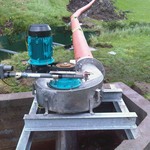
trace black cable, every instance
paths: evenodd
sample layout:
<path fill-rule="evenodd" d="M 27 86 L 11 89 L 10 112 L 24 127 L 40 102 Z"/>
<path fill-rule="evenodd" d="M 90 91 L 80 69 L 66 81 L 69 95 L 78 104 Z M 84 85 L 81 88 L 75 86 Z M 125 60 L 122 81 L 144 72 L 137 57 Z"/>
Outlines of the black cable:
<path fill-rule="evenodd" d="M 18 85 L 19 84 L 12 85 L 8 84 L 5 80 L 1 79 L 2 81 L 2 82 L 11 87 L 14 87 Z"/>

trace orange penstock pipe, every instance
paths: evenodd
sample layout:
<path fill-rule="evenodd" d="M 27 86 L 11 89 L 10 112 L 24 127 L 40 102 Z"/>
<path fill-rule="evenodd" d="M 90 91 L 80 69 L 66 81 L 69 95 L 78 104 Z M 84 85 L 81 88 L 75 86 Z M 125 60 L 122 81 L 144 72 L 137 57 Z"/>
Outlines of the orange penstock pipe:
<path fill-rule="evenodd" d="M 82 13 L 91 7 L 92 5 L 96 0 L 92 0 L 92 1 L 83 7 L 77 10 L 71 17 L 71 22 L 72 36 L 74 51 L 74 55 L 77 62 L 79 59 L 86 58 L 93 58 L 92 54 L 86 40 L 83 32 L 79 22 L 78 18 L 80 15 Z"/>

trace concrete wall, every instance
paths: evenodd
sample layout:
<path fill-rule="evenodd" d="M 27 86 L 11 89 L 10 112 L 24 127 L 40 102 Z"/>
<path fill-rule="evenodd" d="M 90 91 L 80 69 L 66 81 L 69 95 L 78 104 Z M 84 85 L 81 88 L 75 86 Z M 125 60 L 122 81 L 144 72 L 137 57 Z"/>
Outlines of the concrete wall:
<path fill-rule="evenodd" d="M 33 99 L 31 92 L 26 92 L 24 93 L 5 94 L 0 94 L 0 150 L 14 150 L 18 141 L 21 132 L 23 127 L 24 122 L 23 121 L 23 117 L 25 113 L 28 113 Z"/>
<path fill-rule="evenodd" d="M 139 134 L 137 138 L 133 140 L 125 140 L 115 149 L 118 150 L 149 150 L 150 144 L 150 102 L 126 85 L 120 82 L 121 83 L 115 83 L 115 85 L 123 90 L 123 94 L 124 100 L 127 106 L 131 112 L 136 112 L 138 116 L 137 121 L 137 126 L 138 124 L 137 130 Z"/>

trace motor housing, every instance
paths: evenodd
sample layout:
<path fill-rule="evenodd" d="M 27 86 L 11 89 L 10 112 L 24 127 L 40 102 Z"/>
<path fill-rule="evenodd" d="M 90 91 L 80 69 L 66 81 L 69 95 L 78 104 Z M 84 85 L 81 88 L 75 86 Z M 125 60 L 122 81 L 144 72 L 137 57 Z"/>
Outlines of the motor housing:
<path fill-rule="evenodd" d="M 29 64 L 36 66 L 40 66 L 52 64 L 54 61 L 53 56 L 52 58 L 53 54 L 52 42 L 53 42 L 51 34 L 51 29 L 49 25 L 47 24 L 34 24 L 30 26 L 28 32 L 28 53 L 30 58 L 28 62 L 29 62 Z"/>

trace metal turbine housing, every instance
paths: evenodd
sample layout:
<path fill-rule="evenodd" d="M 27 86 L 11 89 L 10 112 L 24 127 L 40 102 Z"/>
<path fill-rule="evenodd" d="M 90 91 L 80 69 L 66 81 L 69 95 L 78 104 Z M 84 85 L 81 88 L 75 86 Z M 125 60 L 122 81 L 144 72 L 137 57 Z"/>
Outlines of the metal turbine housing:
<path fill-rule="evenodd" d="M 100 92 L 102 85 L 104 77 L 104 69 L 102 64 L 97 60 L 93 58 L 85 58 L 80 60 L 79 60 L 76 65 L 76 70 L 79 71 L 86 72 L 86 71 L 91 73 L 88 80 L 87 81 L 83 80 L 81 85 L 79 88 L 67 90 L 60 90 L 48 87 L 47 83 L 48 83 L 50 79 L 45 78 L 47 79 L 40 78 L 36 81 L 35 85 L 37 102 L 47 110 L 59 113 L 78 113 L 91 110 L 96 107 L 100 105 L 101 102 L 100 97 Z"/>

